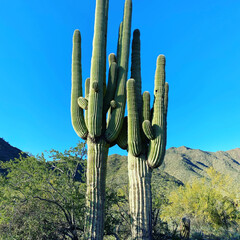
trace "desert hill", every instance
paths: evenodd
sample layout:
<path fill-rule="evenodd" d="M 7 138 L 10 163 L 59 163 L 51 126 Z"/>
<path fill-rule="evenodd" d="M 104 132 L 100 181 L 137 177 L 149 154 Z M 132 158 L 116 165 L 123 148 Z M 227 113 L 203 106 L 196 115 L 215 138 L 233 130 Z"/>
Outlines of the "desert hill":
<path fill-rule="evenodd" d="M 205 172 L 206 168 L 213 167 L 217 171 L 221 173 L 233 177 L 234 181 L 239 182 L 240 178 L 240 148 L 232 149 L 234 150 L 224 151 L 210 152 L 204 151 L 197 149 L 193 149 L 184 146 L 176 148 L 173 147 L 168 149 L 163 163 L 159 170 L 161 170 L 175 177 L 184 183 L 192 180 L 193 178 L 207 176 Z"/>
<path fill-rule="evenodd" d="M 203 177 L 207 177 L 205 170 L 209 167 L 213 167 L 217 171 L 225 175 L 231 176 L 235 183 L 240 183 L 240 147 L 232 150 L 226 151 L 209 152 L 196 149 L 192 149 L 184 146 L 176 148 L 174 147 L 167 149 L 165 157 L 164 162 L 160 168 L 154 170 L 152 180 L 154 184 L 164 185 L 166 182 L 171 185 L 175 185 L 176 186 L 184 184 L 196 178 Z M 115 154 L 109 156 L 108 161 L 108 166 L 107 181 L 112 184 L 120 185 L 124 185 L 128 183 L 127 164 L 127 156 L 122 156 Z"/>
<path fill-rule="evenodd" d="M 173 147 L 168 149 L 165 156 L 164 162 L 160 168 L 154 170 L 152 180 L 154 187 L 167 187 L 167 185 L 174 186 L 178 186 L 186 183 L 197 177 L 206 177 L 205 168 L 212 167 L 219 172 L 231 176 L 236 183 L 240 183 L 240 148 L 233 149 L 228 151 L 223 151 L 211 152 L 188 148 L 188 147 L 183 146 L 177 148 Z M 128 182 L 127 163 L 127 156 L 122 156 L 117 154 L 113 154 L 108 157 L 107 182 L 112 186 L 126 186 Z M 0 138 L 0 161 L 7 161 L 11 159 L 18 158 L 21 150 L 12 146 L 2 138 Z"/>
<path fill-rule="evenodd" d="M 8 161 L 15 158 L 18 158 L 20 153 L 22 153 L 22 151 L 21 150 L 17 148 L 12 146 L 2 138 L 0 138 L 0 161 Z"/>

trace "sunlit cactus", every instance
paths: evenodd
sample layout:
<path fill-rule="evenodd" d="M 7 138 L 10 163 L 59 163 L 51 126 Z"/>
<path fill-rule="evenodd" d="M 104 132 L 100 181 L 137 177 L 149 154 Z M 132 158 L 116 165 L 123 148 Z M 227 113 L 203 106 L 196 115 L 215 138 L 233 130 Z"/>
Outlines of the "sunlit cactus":
<path fill-rule="evenodd" d="M 104 215 L 105 190 L 107 157 L 109 147 L 114 145 L 123 125 L 126 99 L 126 82 L 127 78 L 131 27 L 132 0 L 125 0 L 124 16 L 123 21 L 120 25 L 117 49 L 117 57 L 113 54 L 109 54 L 109 66 L 108 82 L 106 85 L 106 54 L 108 7 L 109 3 L 108 0 L 96 0 L 95 20 L 90 79 L 88 78 L 85 83 L 85 98 L 82 94 L 82 79 L 81 56 L 81 38 L 79 30 L 74 31 L 73 42 L 72 65 L 72 83 L 71 106 L 72 125 L 78 136 L 87 141 L 88 147 L 87 180 L 86 208 L 85 235 L 85 239 L 103 239 Z"/>
<path fill-rule="evenodd" d="M 125 140 L 125 146 L 128 150 L 128 163 L 129 185 L 129 199 L 131 219 L 132 239 L 137 240 L 137 239 L 146 240 L 152 239 L 151 212 L 151 206 L 152 202 L 151 193 L 151 178 L 152 170 L 160 166 L 164 158 L 166 146 L 166 135 L 168 99 L 168 85 L 165 81 L 165 58 L 162 54 L 158 56 L 155 78 L 154 98 L 154 102 L 152 110 L 150 108 L 150 96 L 149 92 L 141 93 L 141 76 L 140 53 L 140 34 L 139 30 L 135 30 L 133 35 L 132 50 L 131 77 L 127 82 L 127 106 L 128 112 L 127 129 L 127 133 L 123 133 L 118 137 L 122 140 L 117 142 L 124 146 L 124 138 Z"/>

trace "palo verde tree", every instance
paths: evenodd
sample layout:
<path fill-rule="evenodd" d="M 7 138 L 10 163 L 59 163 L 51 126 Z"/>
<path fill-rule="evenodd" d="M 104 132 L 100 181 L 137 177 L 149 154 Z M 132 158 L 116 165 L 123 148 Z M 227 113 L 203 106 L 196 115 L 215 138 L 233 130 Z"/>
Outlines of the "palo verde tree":
<path fill-rule="evenodd" d="M 150 95 L 148 91 L 141 94 L 141 75 L 140 52 L 140 34 L 139 30 L 135 30 L 133 36 L 132 49 L 131 78 L 127 83 L 127 102 L 128 116 L 125 120 L 125 125 L 121 134 L 118 139 L 118 144 L 123 148 L 128 149 L 128 164 L 129 186 L 129 200 L 131 219 L 132 239 L 138 239 L 147 240 L 152 239 L 152 230 L 151 215 L 152 207 L 151 180 L 152 170 L 160 166 L 164 159 L 166 144 L 166 127 L 168 100 L 168 83 L 165 82 L 165 56 L 160 54 L 157 60 L 157 65 L 155 77 L 154 100 L 154 104 L 152 110 L 150 108 Z"/>
<path fill-rule="evenodd" d="M 78 136 L 87 141 L 88 148 L 87 159 L 87 182 L 86 205 L 86 218 L 85 227 L 86 239 L 103 239 L 104 210 L 105 194 L 106 170 L 108 151 L 109 147 L 114 145 L 122 127 L 123 123 L 126 99 L 126 88 L 125 88 L 127 77 L 131 30 L 132 0 L 126 0 L 125 4 L 123 22 L 120 24 L 117 51 L 117 57 L 113 54 L 109 54 L 109 66 L 108 84 L 106 84 L 106 51 L 108 10 L 109 0 L 96 0 L 95 22 L 90 76 L 85 83 L 85 98 L 82 94 L 82 78 L 81 55 L 81 38 L 79 30 L 75 30 L 73 38 L 72 67 L 72 83 L 71 106 L 72 125 Z M 85 115 L 82 111 L 85 110 Z"/>
<path fill-rule="evenodd" d="M 239 193 L 239 189 L 237 183 L 233 181 L 230 176 L 219 173 L 211 167 L 205 169 L 207 176 L 206 178 L 196 178 L 175 190 L 170 192 L 167 197 L 168 201 L 162 207 L 161 217 L 170 224 L 179 224 L 184 216 L 191 219 L 191 232 L 201 232 L 206 235 L 213 234 L 220 239 L 239 239 L 240 235 L 240 210 L 236 200 Z"/>

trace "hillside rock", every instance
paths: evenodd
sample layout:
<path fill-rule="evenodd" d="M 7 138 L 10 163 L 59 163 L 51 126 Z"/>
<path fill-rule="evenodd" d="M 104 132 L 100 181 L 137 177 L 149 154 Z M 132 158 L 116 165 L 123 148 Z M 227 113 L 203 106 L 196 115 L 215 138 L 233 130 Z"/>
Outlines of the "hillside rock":
<path fill-rule="evenodd" d="M 167 149 L 165 157 L 164 162 L 160 168 L 163 171 L 175 177 L 184 183 L 188 182 L 197 177 L 207 177 L 205 169 L 209 167 L 213 167 L 218 172 L 232 177 L 234 181 L 239 182 L 240 180 L 240 149 L 238 148 L 232 150 L 226 151 L 209 152 L 196 149 L 192 149 L 184 146 L 176 148 L 174 147 Z"/>
<path fill-rule="evenodd" d="M 12 146 L 2 138 L 0 138 L 0 161 L 8 161 L 12 159 L 20 157 L 19 156 L 20 153 L 21 155 L 22 151 L 21 150 L 17 148 Z M 25 154 L 23 152 L 23 155 L 27 155 Z"/>

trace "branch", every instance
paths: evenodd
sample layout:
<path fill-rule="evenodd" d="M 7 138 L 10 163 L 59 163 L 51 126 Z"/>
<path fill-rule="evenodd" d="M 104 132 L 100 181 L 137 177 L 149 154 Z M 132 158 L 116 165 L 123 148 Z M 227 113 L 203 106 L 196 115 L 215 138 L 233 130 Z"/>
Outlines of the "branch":
<path fill-rule="evenodd" d="M 122 211 L 128 216 L 128 213 L 120 206 L 118 202 L 117 203 L 117 207 L 118 205 L 119 209 L 123 210 L 118 212 L 120 213 L 120 214 L 125 221 L 129 224 L 131 223 L 126 219 L 122 213 Z"/>
<path fill-rule="evenodd" d="M 35 196 L 32 198 L 38 199 L 42 201 L 44 201 L 57 205 L 63 212 L 66 218 L 66 219 L 70 226 L 72 226 L 72 223 L 70 219 L 69 220 L 69 216 L 70 214 L 68 210 L 67 209 L 67 213 L 66 211 L 58 202 L 51 200 L 39 197 L 40 196 Z"/>
<path fill-rule="evenodd" d="M 60 195 L 65 201 L 66 203 L 67 201 L 67 199 L 54 187 L 48 179 L 47 181 L 48 183 L 56 193 Z"/>

